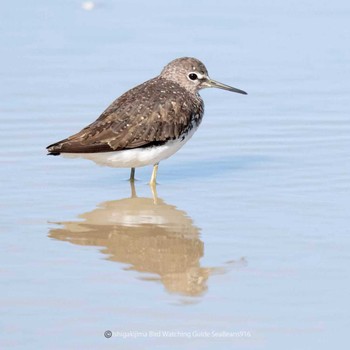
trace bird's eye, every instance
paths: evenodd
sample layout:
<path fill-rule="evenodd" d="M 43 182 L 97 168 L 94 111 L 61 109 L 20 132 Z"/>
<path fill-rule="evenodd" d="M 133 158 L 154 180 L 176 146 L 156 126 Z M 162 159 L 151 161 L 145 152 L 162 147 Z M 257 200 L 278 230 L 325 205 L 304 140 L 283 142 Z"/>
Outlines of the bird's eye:
<path fill-rule="evenodd" d="M 190 80 L 194 80 L 193 81 L 198 79 L 198 78 L 197 74 L 193 73 L 190 73 L 188 76 Z"/>

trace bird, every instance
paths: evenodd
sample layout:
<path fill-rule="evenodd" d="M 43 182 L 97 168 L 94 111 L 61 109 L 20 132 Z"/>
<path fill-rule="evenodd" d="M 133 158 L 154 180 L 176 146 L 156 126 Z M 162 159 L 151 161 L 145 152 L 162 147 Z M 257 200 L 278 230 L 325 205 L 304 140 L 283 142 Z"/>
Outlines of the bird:
<path fill-rule="evenodd" d="M 149 185 L 155 186 L 159 162 L 168 158 L 178 151 L 192 136 L 199 126 L 202 120 L 204 112 L 204 103 L 198 91 L 205 88 L 218 88 L 241 94 L 248 95 L 245 91 L 221 83 L 210 78 L 206 66 L 199 60 L 192 57 L 183 57 L 175 59 L 166 65 L 159 75 L 127 91 L 109 105 L 105 111 L 93 122 L 77 133 L 65 139 L 47 146 L 48 155 L 60 155 L 73 158 L 80 157 L 89 159 L 100 165 L 118 168 L 131 168 L 129 181 L 135 181 L 135 168 L 152 165 L 153 169 Z"/>

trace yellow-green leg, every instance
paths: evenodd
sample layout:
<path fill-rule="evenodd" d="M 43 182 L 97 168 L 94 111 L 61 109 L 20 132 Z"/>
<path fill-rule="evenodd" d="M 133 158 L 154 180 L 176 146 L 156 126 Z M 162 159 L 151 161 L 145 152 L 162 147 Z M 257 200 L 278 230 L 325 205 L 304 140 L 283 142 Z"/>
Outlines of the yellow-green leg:
<path fill-rule="evenodd" d="M 156 184 L 156 179 L 158 168 L 158 163 L 156 163 L 153 167 L 152 175 L 151 177 L 150 184 L 151 186 L 155 186 Z"/>
<path fill-rule="evenodd" d="M 135 168 L 131 168 L 130 177 L 130 182 L 134 182 L 135 180 Z"/>
<path fill-rule="evenodd" d="M 155 184 L 150 184 L 150 186 L 152 193 L 153 200 L 154 204 L 158 204 L 158 200 L 157 189 Z"/>

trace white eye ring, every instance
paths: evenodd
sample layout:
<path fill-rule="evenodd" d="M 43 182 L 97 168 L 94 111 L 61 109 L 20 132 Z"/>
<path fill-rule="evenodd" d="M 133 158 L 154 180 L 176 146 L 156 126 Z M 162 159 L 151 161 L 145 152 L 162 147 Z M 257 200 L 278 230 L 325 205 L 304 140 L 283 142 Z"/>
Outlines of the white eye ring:
<path fill-rule="evenodd" d="M 203 79 L 203 75 L 197 72 L 190 72 L 187 77 L 188 77 L 189 80 L 194 81 Z"/>

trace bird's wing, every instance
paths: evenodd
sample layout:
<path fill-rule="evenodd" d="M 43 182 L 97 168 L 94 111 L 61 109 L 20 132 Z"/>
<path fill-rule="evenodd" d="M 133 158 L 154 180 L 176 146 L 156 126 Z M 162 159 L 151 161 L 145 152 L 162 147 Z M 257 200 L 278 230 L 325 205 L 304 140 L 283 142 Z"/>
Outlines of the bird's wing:
<path fill-rule="evenodd" d="M 58 154 L 62 152 L 71 153 L 86 153 L 116 151 L 160 144 L 178 137 L 191 127 L 191 121 L 201 118 L 203 110 L 202 102 L 195 99 L 183 99 L 184 94 L 188 96 L 178 85 L 176 91 L 173 84 L 163 79 L 156 78 L 127 92 L 109 106 L 97 120 L 76 134 L 68 138 L 48 147 L 49 152 Z"/>

